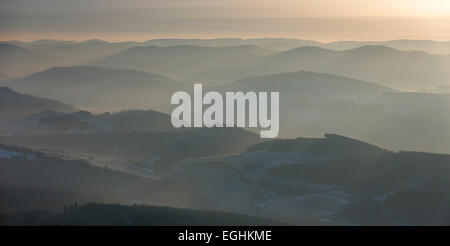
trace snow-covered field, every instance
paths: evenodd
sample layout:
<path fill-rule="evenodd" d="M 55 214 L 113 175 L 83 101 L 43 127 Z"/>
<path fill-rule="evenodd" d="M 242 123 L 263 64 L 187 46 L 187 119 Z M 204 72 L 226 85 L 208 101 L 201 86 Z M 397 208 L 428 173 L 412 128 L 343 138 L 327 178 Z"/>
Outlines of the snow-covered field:
<path fill-rule="evenodd" d="M 297 180 L 283 180 L 266 174 L 267 170 L 281 165 L 298 164 L 324 161 L 330 158 L 329 156 L 312 156 L 289 152 L 276 152 L 256 151 L 221 157 L 197 158 L 182 161 L 173 166 L 172 170 L 174 178 L 183 183 L 191 185 L 215 200 L 219 205 L 218 209 L 257 215 L 263 215 L 275 218 L 281 218 L 286 217 L 286 221 L 295 223 L 308 218 L 320 218 L 333 215 L 336 210 L 347 204 L 353 199 L 352 195 L 345 192 L 345 188 L 333 185 L 316 183 Z M 278 193 L 273 187 L 287 187 L 291 189 L 298 190 L 298 194 L 287 195 Z"/>
<path fill-rule="evenodd" d="M 35 155 L 31 154 L 26 154 L 18 152 L 11 151 L 3 149 L 0 149 L 0 159 L 2 158 L 6 158 L 10 159 L 14 157 L 24 156 L 29 160 L 33 160 L 35 157 Z"/>
<path fill-rule="evenodd" d="M 0 158 L 7 158 L 9 159 L 15 156 L 22 156 L 23 154 L 21 153 L 10 151 L 4 149 L 0 149 Z"/>

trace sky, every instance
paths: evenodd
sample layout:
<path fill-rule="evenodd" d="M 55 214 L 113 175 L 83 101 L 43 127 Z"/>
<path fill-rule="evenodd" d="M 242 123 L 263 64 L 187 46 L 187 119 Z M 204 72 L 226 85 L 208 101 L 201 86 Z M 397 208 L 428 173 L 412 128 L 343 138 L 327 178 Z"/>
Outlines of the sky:
<path fill-rule="evenodd" d="M 22 40 L 27 41 L 47 38 L 65 40 L 84 40 L 96 38 L 112 41 L 141 41 L 157 38 L 210 38 L 231 37 L 248 38 L 279 37 L 309 39 L 326 42 L 342 40 L 374 40 L 415 39 L 450 40 L 450 0 L 270 0 L 0 0 L 0 40 Z"/>

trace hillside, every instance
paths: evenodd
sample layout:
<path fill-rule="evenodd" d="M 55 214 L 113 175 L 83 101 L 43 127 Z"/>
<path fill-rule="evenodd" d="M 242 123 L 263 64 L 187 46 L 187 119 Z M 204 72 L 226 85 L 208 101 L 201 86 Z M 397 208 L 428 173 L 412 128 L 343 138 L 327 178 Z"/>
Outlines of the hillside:
<path fill-rule="evenodd" d="M 164 225 L 186 223 L 196 225 L 214 224 L 212 218 L 219 224 L 235 224 L 257 223 L 257 221 L 218 213 L 141 206 L 125 207 L 117 205 L 86 205 L 85 210 L 76 211 L 68 206 L 61 215 L 50 212 L 23 212 L 25 210 L 57 210 L 70 203 L 85 203 L 158 204 L 199 209 L 211 209 L 268 218 L 296 225 L 446 225 L 450 223 L 446 204 L 450 201 L 450 179 L 446 175 L 450 170 L 450 155 L 407 151 L 393 152 L 362 141 L 334 134 L 326 134 L 324 138 L 274 139 L 247 147 L 247 151 L 207 156 L 203 153 L 187 153 L 185 144 L 168 146 L 171 158 L 165 158 L 130 162 L 119 171 L 116 166 L 97 167 L 80 160 L 72 160 L 21 148 L 0 145 L 1 210 L 3 214 L 18 211 L 22 212 L 3 217 L 14 223 L 36 223 L 77 225 L 131 225 Z M 204 150 L 209 154 L 213 153 L 210 144 L 201 146 L 190 138 L 187 143 Z M 187 154 L 176 158 L 177 146 Z M 235 143 L 240 143 L 236 136 L 229 136 Z M 100 140 L 97 135 L 97 141 L 115 144 L 111 141 Z M 196 219 L 188 219 L 190 215 L 195 214 Z M 81 141 L 84 145 L 93 141 Z M 180 220 L 174 219 L 174 213 Z M 70 138 L 71 143 L 77 138 Z M 84 146 L 92 150 L 92 146 Z"/>
<path fill-rule="evenodd" d="M 0 87 L 0 118 L 2 122 L 15 120 L 25 116 L 37 113 L 47 109 L 59 111 L 64 112 L 68 112 L 75 111 L 75 108 L 73 106 L 59 102 L 59 101 L 41 98 L 19 93 L 14 91 L 7 87 Z"/>
<path fill-rule="evenodd" d="M 323 73 L 319 73 L 304 71 L 298 71 L 289 73 L 279 73 L 262 76 L 253 76 L 242 79 L 226 85 L 213 88 L 222 91 L 261 91 L 265 92 L 275 91 L 280 92 L 280 100 L 286 102 L 286 105 L 280 104 L 280 107 L 302 107 L 302 103 L 326 103 L 332 101 L 345 101 L 364 102 L 371 101 L 377 98 L 385 92 L 394 92 L 395 90 L 369 82 Z"/>
<path fill-rule="evenodd" d="M 353 139 L 333 134 L 325 134 L 325 138 L 307 138 L 285 139 L 280 139 L 269 141 L 259 144 L 254 145 L 247 150 L 248 152 L 257 151 L 269 151 L 273 152 L 276 151 L 297 153 L 307 155 L 334 155 L 332 156 L 361 155 L 366 156 L 379 155 L 385 153 L 386 151 L 376 146 Z"/>
<path fill-rule="evenodd" d="M 180 161 L 172 168 L 174 179 L 193 186 L 205 192 L 220 204 L 219 208 L 254 215 L 264 215 L 281 221 L 298 225 L 308 220 L 308 224 L 336 225 L 446 225 L 450 223 L 447 205 L 450 200 L 449 191 L 450 180 L 446 175 L 450 169 L 450 155 L 415 152 L 394 152 L 357 140 L 328 133 L 324 138 L 275 139 L 250 147 L 247 152 L 233 155 L 204 158 L 197 158 Z"/>
<path fill-rule="evenodd" d="M 131 70 L 121 69 L 111 69 L 83 66 L 76 67 L 54 67 L 31 75 L 23 78 L 6 81 L 9 86 L 19 91 L 39 96 L 57 99 L 77 106 L 86 109 L 92 109 L 98 111 L 110 111 L 136 108 L 147 109 L 164 101 L 170 101 L 170 97 L 173 92 L 180 90 L 184 86 L 176 81 L 159 75 Z"/>
<path fill-rule="evenodd" d="M 105 165 L 100 167 L 91 165 L 88 161 L 77 159 L 63 158 L 28 149 L 0 144 L 0 182 L 1 196 L 0 209 L 2 213 L 25 210 L 57 210 L 69 203 L 81 202 L 111 202 L 130 203 L 130 201 L 141 201 L 146 203 L 179 205 L 185 204 L 196 194 L 187 187 L 184 187 L 169 179 L 153 179 L 148 176 L 138 176 L 112 169 Z"/>
<path fill-rule="evenodd" d="M 238 128 L 205 128 L 165 131 L 149 126 L 150 131 L 121 131 L 112 129 L 108 131 L 102 130 L 95 131 L 77 130 L 59 132 L 33 131 L 33 133 L 42 133 L 38 135 L 0 136 L 0 143 L 24 146 L 34 149 L 42 149 L 61 156 L 67 156 L 71 158 L 81 158 L 89 160 L 100 166 L 106 165 L 135 174 L 144 171 L 151 175 L 155 170 L 154 162 L 165 163 L 165 159 L 171 160 L 181 158 L 222 155 L 242 152 L 252 145 L 262 141 L 257 134 Z M 129 168 L 130 164 L 138 164 L 139 168 Z"/>

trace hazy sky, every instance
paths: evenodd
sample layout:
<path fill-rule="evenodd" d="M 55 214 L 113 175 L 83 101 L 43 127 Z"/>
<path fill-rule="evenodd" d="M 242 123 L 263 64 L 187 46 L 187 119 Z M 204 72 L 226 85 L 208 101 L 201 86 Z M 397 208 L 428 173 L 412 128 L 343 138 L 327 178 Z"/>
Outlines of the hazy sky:
<path fill-rule="evenodd" d="M 246 38 L 263 37 L 283 37 L 309 39 L 323 41 L 346 40 L 382 40 L 408 38 L 419 39 L 450 40 L 450 0 L 239 0 L 0 0 L 0 40 L 18 39 L 23 40 L 33 40 L 43 38 L 82 40 L 97 38 L 115 41 L 132 40 L 140 41 L 155 38 L 169 38 L 173 37 L 192 38 L 236 37 Z"/>

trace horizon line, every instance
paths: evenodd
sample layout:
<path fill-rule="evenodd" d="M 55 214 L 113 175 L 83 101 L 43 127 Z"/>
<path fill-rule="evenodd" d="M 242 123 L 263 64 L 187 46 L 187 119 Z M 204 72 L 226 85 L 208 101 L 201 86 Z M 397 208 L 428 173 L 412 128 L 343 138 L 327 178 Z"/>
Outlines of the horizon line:
<path fill-rule="evenodd" d="M 131 40 L 115 41 L 106 39 L 98 38 L 93 38 L 80 40 L 68 39 L 59 39 L 42 37 L 37 39 L 28 40 L 22 39 L 18 39 L 0 40 L 0 42 L 8 43 L 15 42 L 31 43 L 35 42 L 44 41 L 55 41 L 64 42 L 83 43 L 95 41 L 98 41 L 110 43 L 128 43 L 126 42 L 142 43 L 149 42 L 155 40 L 227 40 L 231 40 L 235 39 L 244 41 L 249 40 L 277 39 L 293 40 L 300 41 L 310 41 L 324 44 L 328 44 L 340 42 L 381 42 L 404 41 L 420 41 L 437 42 L 441 43 L 450 42 L 450 40 L 425 39 L 403 38 L 394 39 L 376 40 L 356 40 L 347 39 L 331 41 L 320 41 L 312 39 L 308 39 L 285 37 L 254 37 L 250 38 L 232 37 L 225 37 L 203 38 L 190 38 L 172 37 L 160 38 L 146 39 L 142 41 L 135 40 Z"/>

